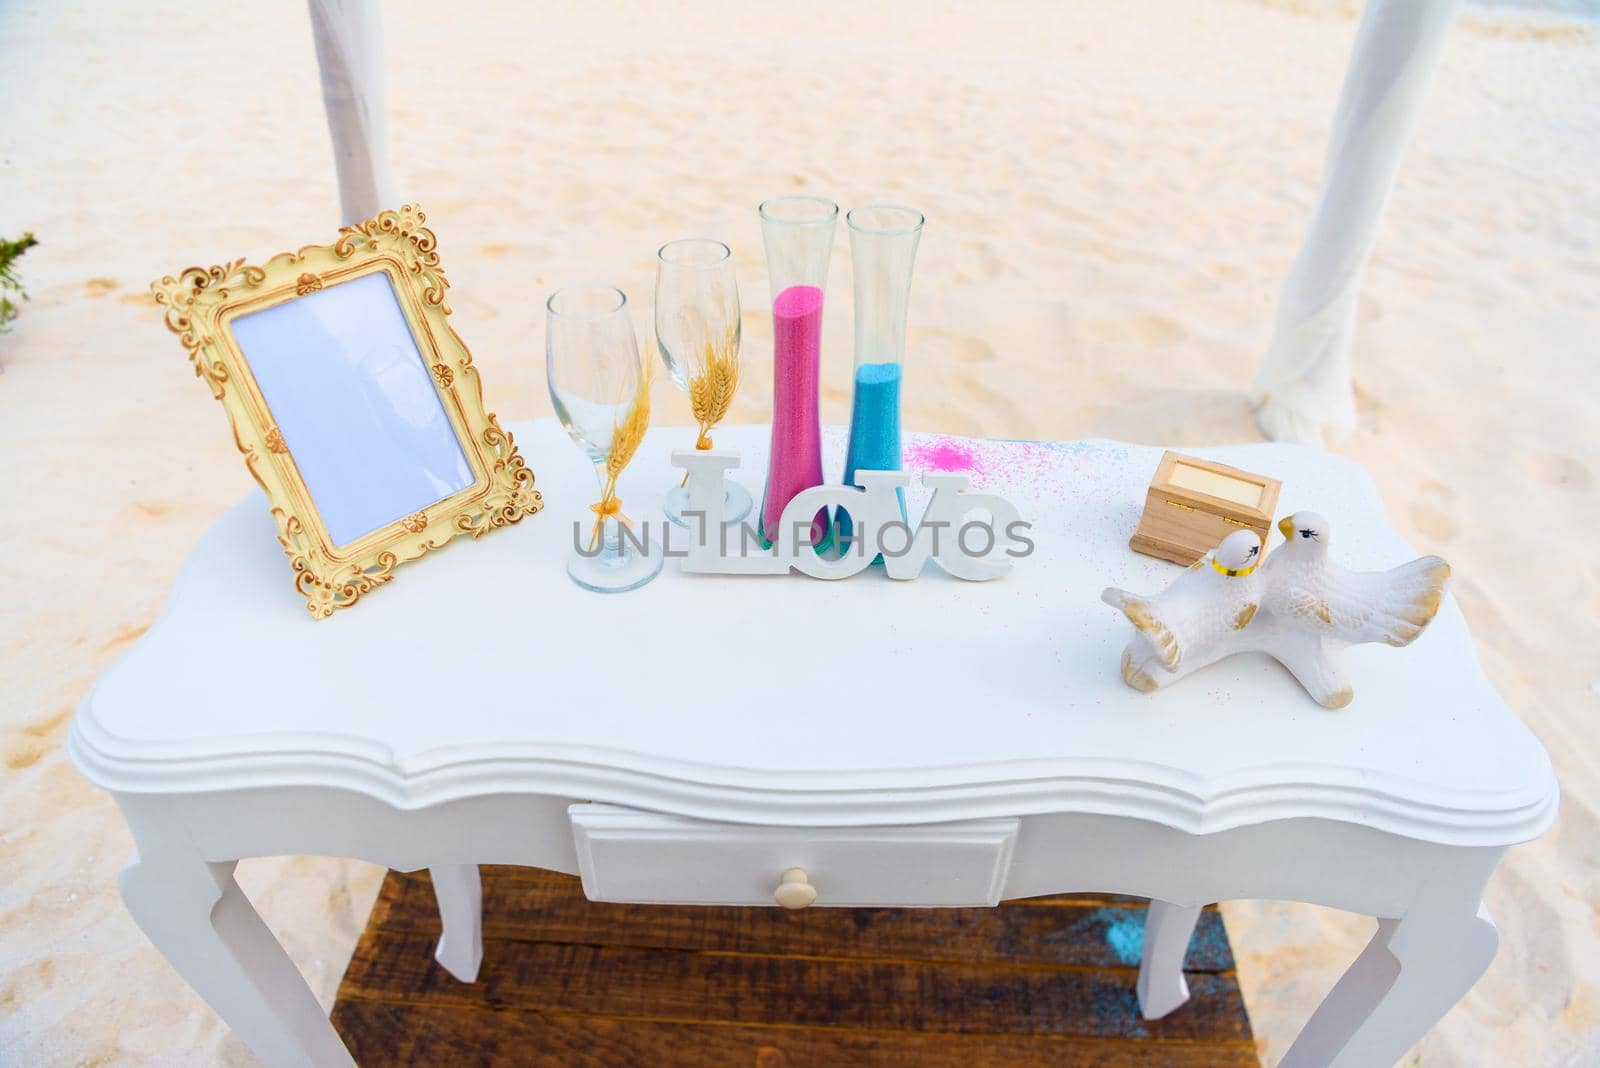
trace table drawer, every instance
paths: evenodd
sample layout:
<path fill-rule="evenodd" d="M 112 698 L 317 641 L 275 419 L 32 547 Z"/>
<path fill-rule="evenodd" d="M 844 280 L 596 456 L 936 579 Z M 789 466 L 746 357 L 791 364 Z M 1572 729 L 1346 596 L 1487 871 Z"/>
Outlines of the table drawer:
<path fill-rule="evenodd" d="M 696 820 L 601 804 L 577 804 L 570 808 L 583 887 L 590 900 L 655 904 L 744 905 L 831 906 L 995 906 L 1008 871 L 1019 820 L 1010 818 L 908 826 L 831 828 L 766 827 Z M 790 885 L 777 894 L 786 877 Z"/>

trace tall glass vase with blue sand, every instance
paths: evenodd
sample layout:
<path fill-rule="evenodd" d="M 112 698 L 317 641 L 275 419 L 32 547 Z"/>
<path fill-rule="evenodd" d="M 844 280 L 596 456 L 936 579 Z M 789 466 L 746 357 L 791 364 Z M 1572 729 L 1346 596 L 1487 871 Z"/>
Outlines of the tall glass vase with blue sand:
<path fill-rule="evenodd" d="M 857 470 L 901 470 L 901 395 L 909 295 L 914 265 L 924 221 L 922 213 L 907 207 L 877 204 L 854 208 L 847 215 L 854 280 L 854 386 L 844 485 L 856 485 Z M 836 510 L 836 534 L 846 552 L 854 528 L 847 510 Z M 905 519 L 904 491 L 900 491 L 900 507 Z"/>

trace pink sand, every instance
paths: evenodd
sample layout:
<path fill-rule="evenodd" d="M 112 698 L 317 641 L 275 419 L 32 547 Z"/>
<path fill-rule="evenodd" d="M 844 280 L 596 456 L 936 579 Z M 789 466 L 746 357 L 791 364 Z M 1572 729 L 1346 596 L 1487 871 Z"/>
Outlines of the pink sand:
<path fill-rule="evenodd" d="M 972 467 L 975 457 L 972 449 L 955 441 L 945 439 L 912 445 L 906 450 L 921 468 L 942 472 L 965 471 Z"/>
<path fill-rule="evenodd" d="M 775 342 L 774 359 L 774 404 L 768 477 L 762 512 L 762 532 L 772 538 L 786 506 L 798 492 L 823 483 L 819 410 L 820 335 L 824 298 L 822 288 L 797 284 L 778 293 L 773 305 Z M 814 522 L 813 541 L 820 541 L 827 526 L 826 514 L 820 510 Z"/>
<path fill-rule="evenodd" d="M 904 464 L 909 469 L 944 472 L 971 472 L 975 480 L 984 473 L 981 455 L 971 445 L 947 438 L 941 438 L 928 441 L 914 442 L 906 446 L 904 452 Z"/>

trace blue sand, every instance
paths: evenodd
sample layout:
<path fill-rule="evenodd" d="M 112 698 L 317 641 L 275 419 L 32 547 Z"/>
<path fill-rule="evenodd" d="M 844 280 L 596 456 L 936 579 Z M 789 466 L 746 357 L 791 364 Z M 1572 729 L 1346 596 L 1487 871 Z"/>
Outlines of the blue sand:
<path fill-rule="evenodd" d="M 1146 917 L 1144 911 L 1114 907 L 1100 907 L 1091 914 L 1091 923 L 1104 925 L 1104 941 L 1123 965 L 1138 965 L 1142 958 Z M 1221 918 L 1212 914 L 1201 914 L 1185 957 L 1188 967 L 1203 971 L 1232 969 L 1235 964 Z"/>
<path fill-rule="evenodd" d="M 1141 962 L 1145 929 L 1143 912 L 1130 909 L 1103 907 L 1096 910 L 1095 917 L 1106 924 L 1105 940 L 1119 961 L 1125 965 L 1137 965 Z"/>
<path fill-rule="evenodd" d="M 855 477 L 857 470 L 897 471 L 902 468 L 900 421 L 901 365 L 895 362 L 863 364 L 856 369 L 851 424 L 844 479 L 844 485 L 856 486 Z M 836 527 L 840 537 L 849 537 L 852 529 L 851 518 L 846 510 L 836 512 Z M 906 519 L 904 491 L 898 492 L 902 520 Z"/>

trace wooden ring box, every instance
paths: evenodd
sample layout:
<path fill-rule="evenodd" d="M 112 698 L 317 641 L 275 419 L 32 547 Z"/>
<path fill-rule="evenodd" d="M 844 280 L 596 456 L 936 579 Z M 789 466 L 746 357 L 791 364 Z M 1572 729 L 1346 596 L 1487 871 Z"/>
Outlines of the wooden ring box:
<path fill-rule="evenodd" d="M 1167 450 L 1163 455 L 1149 489 L 1140 522 L 1129 543 L 1132 550 L 1185 565 L 1196 563 L 1231 533 L 1243 527 L 1259 532 L 1264 553 L 1281 488 L 1281 481 Z"/>

